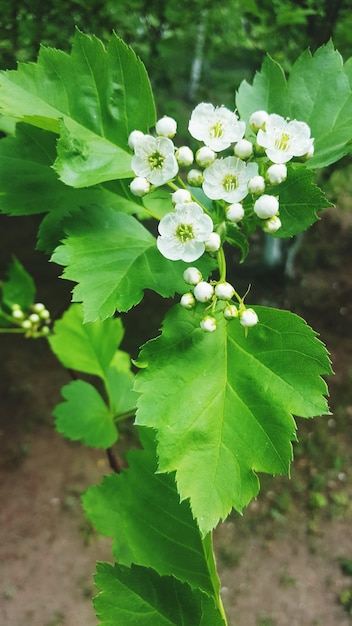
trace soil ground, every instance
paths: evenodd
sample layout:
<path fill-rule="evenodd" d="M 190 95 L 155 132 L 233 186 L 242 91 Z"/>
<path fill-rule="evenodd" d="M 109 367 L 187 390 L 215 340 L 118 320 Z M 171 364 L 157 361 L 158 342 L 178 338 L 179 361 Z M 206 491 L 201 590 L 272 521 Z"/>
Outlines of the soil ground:
<path fill-rule="evenodd" d="M 241 517 L 233 515 L 216 530 L 215 539 L 224 603 L 228 613 L 229 626 L 347 626 L 351 624 L 352 598 L 352 468 L 352 395 L 351 390 L 352 356 L 352 217 L 350 213 L 334 209 L 327 211 L 306 236 L 296 258 L 294 277 L 284 279 L 282 272 L 265 270 L 262 274 L 258 265 L 249 300 L 291 309 L 302 315 L 321 336 L 331 353 L 335 374 L 329 382 L 333 416 L 298 422 L 299 436 L 291 480 L 280 478 L 262 478 L 262 494 Z M 60 398 L 60 387 L 69 380 L 43 341 L 29 342 L 20 337 L 2 336 L 0 342 L 2 359 L 0 385 L 0 438 L 2 479 L 0 487 L 0 624 L 7 626 L 92 626 L 97 623 L 91 603 L 94 586 L 92 575 L 96 560 L 111 560 L 110 541 L 97 535 L 84 518 L 80 505 L 80 494 L 91 484 L 100 482 L 102 475 L 110 470 L 103 451 L 92 450 L 65 440 L 54 431 L 51 411 Z M 1 218 L 4 223 L 0 237 L 0 261 L 3 268 L 13 250 L 39 283 L 38 300 L 44 300 L 49 308 L 66 305 L 69 290 L 63 281 L 53 283 L 55 267 L 42 268 L 40 255 L 31 253 L 37 223 Z"/>

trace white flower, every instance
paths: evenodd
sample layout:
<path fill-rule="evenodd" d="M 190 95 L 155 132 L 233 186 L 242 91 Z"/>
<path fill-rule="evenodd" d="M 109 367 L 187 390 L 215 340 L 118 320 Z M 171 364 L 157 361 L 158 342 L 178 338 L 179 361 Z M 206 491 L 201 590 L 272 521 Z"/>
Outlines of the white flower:
<path fill-rule="evenodd" d="M 177 131 L 177 124 L 176 120 L 168 116 L 164 116 L 156 122 L 156 127 L 155 125 L 156 133 L 160 136 L 168 137 L 170 138 L 174 137 Z"/>
<path fill-rule="evenodd" d="M 192 293 L 190 292 L 183 294 L 180 300 L 180 302 L 181 306 L 187 309 L 192 309 L 194 306 L 196 302 L 194 297 Z"/>
<path fill-rule="evenodd" d="M 310 128 L 306 123 L 294 120 L 288 122 L 282 117 L 276 114 L 271 114 L 266 121 L 265 130 L 259 129 L 257 137 L 257 143 L 264 148 L 267 155 L 273 163 L 285 163 L 294 157 L 300 157 L 308 153 L 312 148 L 313 140 L 310 136 Z"/>
<path fill-rule="evenodd" d="M 221 151 L 229 147 L 233 143 L 239 141 L 243 137 L 245 130 L 245 123 L 239 121 L 236 114 L 223 106 L 215 108 L 211 103 L 201 103 L 196 106 L 191 115 L 188 128 L 191 135 L 196 139 L 204 142 L 206 146 L 217 152 Z"/>
<path fill-rule="evenodd" d="M 265 181 L 263 177 L 259 175 L 256 175 L 248 181 L 248 191 L 251 193 L 256 194 L 260 194 L 264 192 L 265 188 Z"/>
<path fill-rule="evenodd" d="M 266 121 L 269 117 L 267 112 L 263 110 L 259 110 L 252 113 L 249 119 L 249 124 L 251 128 L 254 132 L 256 132 L 260 129 L 264 129 L 265 127 Z"/>
<path fill-rule="evenodd" d="M 189 267 L 184 271 L 183 276 L 183 278 L 186 283 L 191 285 L 195 285 L 199 283 L 202 279 L 202 275 L 200 271 L 195 267 Z"/>
<path fill-rule="evenodd" d="M 283 163 L 277 163 L 279 164 L 274 164 L 269 167 L 266 174 L 268 181 L 272 184 L 279 184 L 285 181 L 287 177 L 287 166 Z"/>
<path fill-rule="evenodd" d="M 221 244 L 221 240 L 220 235 L 216 232 L 212 232 L 209 237 L 205 242 L 205 248 L 207 252 L 217 252 L 220 248 Z"/>
<path fill-rule="evenodd" d="M 213 223 L 211 218 L 203 212 L 202 208 L 196 202 L 187 202 L 176 204 L 174 212 L 169 213 L 164 216 L 158 225 L 159 235 L 157 239 L 157 246 L 160 252 L 167 258 L 171 260 L 182 260 L 186 262 L 191 262 L 199 258 L 205 251 L 205 242 L 210 235 L 213 229 Z"/>
<path fill-rule="evenodd" d="M 280 219 L 278 216 L 274 215 L 265 222 L 263 228 L 264 232 L 271 234 L 275 233 L 280 228 L 282 224 Z"/>
<path fill-rule="evenodd" d="M 192 201 L 192 197 L 190 192 L 188 190 L 181 188 L 179 188 L 172 194 L 171 199 L 173 204 L 175 204 Z"/>
<path fill-rule="evenodd" d="M 216 297 L 222 300 L 231 300 L 235 292 L 234 288 L 233 287 L 230 283 L 226 282 L 220 282 L 222 283 L 217 283 L 215 287 L 215 293 Z"/>
<path fill-rule="evenodd" d="M 202 146 L 196 153 L 196 161 L 199 166 L 203 167 L 207 167 L 213 163 L 216 157 L 216 153 L 210 148 L 206 146 Z"/>
<path fill-rule="evenodd" d="M 152 185 L 159 186 L 172 179 L 178 173 L 178 165 L 174 153 L 174 145 L 172 141 L 165 137 L 159 137 L 155 138 L 149 135 L 145 135 L 135 144 L 135 154 L 132 159 L 131 165 L 132 169 L 137 176 L 146 178 Z"/>
<path fill-rule="evenodd" d="M 138 197 L 141 197 L 145 195 L 149 192 L 150 188 L 150 184 L 148 180 L 146 178 L 142 177 L 135 177 L 131 182 L 129 186 L 132 194 Z"/>
<path fill-rule="evenodd" d="M 237 202 L 246 197 L 248 193 L 248 181 L 254 176 L 258 174 L 258 167 L 257 163 L 251 163 L 247 164 L 239 158 L 230 156 L 222 159 L 216 159 L 213 164 L 204 170 L 204 174 L 203 191 L 211 200 L 222 199 L 230 203 Z"/>
<path fill-rule="evenodd" d="M 204 332 L 214 332 L 216 329 L 216 322 L 215 318 L 209 315 L 201 319 L 200 326 Z"/>
<path fill-rule="evenodd" d="M 251 327 L 257 324 L 258 322 L 258 317 L 256 313 L 253 309 L 249 308 L 244 310 L 240 313 L 240 324 L 244 327 Z"/>
<path fill-rule="evenodd" d="M 187 177 L 187 181 L 190 186 L 197 187 L 201 186 L 201 185 L 203 181 L 203 174 L 200 170 L 194 169 L 192 169 L 188 172 Z"/>
<path fill-rule="evenodd" d="M 133 130 L 130 134 L 128 138 L 128 144 L 131 149 L 134 150 L 138 142 L 144 137 L 144 133 L 143 132 L 138 130 Z"/>
<path fill-rule="evenodd" d="M 253 209 L 257 216 L 261 219 L 265 219 L 270 218 L 278 212 L 279 208 L 279 204 L 278 200 L 275 196 L 264 194 L 256 200 L 254 204 Z"/>
<path fill-rule="evenodd" d="M 226 209 L 226 218 L 230 221 L 234 223 L 236 223 L 242 220 L 245 214 L 244 208 L 243 208 L 242 204 L 238 203 L 231 203 Z"/>
<path fill-rule="evenodd" d="M 234 155 L 242 159 L 246 159 L 250 157 L 252 155 L 253 151 L 253 146 L 251 142 L 245 139 L 241 139 L 241 140 L 237 142 L 234 148 Z"/>
<path fill-rule="evenodd" d="M 175 155 L 176 159 L 180 166 L 184 166 L 185 167 L 189 166 L 193 163 L 194 157 L 192 150 L 187 146 L 180 146 L 176 151 Z"/>
<path fill-rule="evenodd" d="M 195 286 L 194 291 L 194 295 L 197 301 L 202 302 L 204 303 L 210 301 L 214 293 L 214 289 L 212 285 L 211 284 L 204 281 L 201 281 Z"/>

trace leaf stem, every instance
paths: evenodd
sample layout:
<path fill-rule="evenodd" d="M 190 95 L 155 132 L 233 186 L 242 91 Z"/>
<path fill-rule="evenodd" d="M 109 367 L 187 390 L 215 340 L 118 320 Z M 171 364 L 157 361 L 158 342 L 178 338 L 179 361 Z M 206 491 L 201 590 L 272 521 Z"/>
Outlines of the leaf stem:
<path fill-rule="evenodd" d="M 29 329 L 19 328 L 0 328 L 0 333 L 20 333 L 24 334 Z"/>

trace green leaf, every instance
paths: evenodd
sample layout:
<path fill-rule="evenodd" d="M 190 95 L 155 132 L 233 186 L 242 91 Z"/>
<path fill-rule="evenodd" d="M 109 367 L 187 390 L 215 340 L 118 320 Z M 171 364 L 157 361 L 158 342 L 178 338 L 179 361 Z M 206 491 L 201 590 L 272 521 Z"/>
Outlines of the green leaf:
<path fill-rule="evenodd" d="M 112 415 L 99 393 L 91 384 L 81 380 L 75 380 L 66 385 L 62 389 L 62 395 L 66 401 L 57 405 L 53 411 L 53 414 L 56 418 L 56 428 L 59 433 L 72 440 L 81 440 L 85 445 L 100 448 L 108 448 L 117 440 L 118 434 Z"/>
<path fill-rule="evenodd" d="M 131 370 L 131 361 L 130 357 L 127 353 L 117 350 L 107 371 L 105 384 L 107 393 L 109 397 L 109 402 L 114 415 L 124 414 L 134 409 L 137 401 L 137 394 L 133 391 L 134 381 L 134 376 Z"/>
<path fill-rule="evenodd" d="M 54 334 L 48 338 L 51 348 L 64 367 L 86 373 L 96 375 L 105 380 L 109 366 L 122 339 L 124 333 L 121 320 L 116 318 L 84 324 L 81 305 L 71 305 L 60 320 L 56 321 L 54 327 Z"/>
<path fill-rule="evenodd" d="M 266 58 L 259 73 L 255 76 L 252 86 L 243 80 L 237 94 L 236 103 L 240 116 L 247 120 L 254 111 L 262 109 L 288 117 L 304 121 L 310 126 L 312 135 L 315 139 L 315 149 L 314 156 L 306 162 L 309 168 L 321 168 L 337 161 L 350 151 L 352 138 L 352 91 L 350 81 L 351 64 L 344 66 L 341 56 L 334 48 L 331 41 L 317 50 L 313 56 L 307 49 L 297 60 L 292 67 L 287 83 L 280 73 L 280 68 L 270 57 Z"/>
<path fill-rule="evenodd" d="M 330 363 L 324 346 L 302 319 L 291 313 L 263 307 L 255 307 L 260 321 L 246 336 L 238 321 L 226 322 L 221 312 L 217 313 L 218 327 L 215 333 L 204 333 L 198 326 L 205 312 L 200 304 L 193 312 L 187 311 L 180 306 L 173 307 L 165 319 L 162 335 L 144 346 L 139 357 L 147 366 L 138 373 L 135 388 L 140 394 L 136 423 L 157 429 L 159 468 L 161 472 L 176 471 L 176 479 L 181 499 L 190 498 L 191 508 L 203 534 L 207 533 L 234 508 L 241 511 L 257 493 L 259 488 L 256 472 L 288 474 L 292 453 L 291 441 L 295 439 L 295 423 L 291 414 L 308 417 L 327 412 L 326 384 L 319 376 L 330 373 Z"/>
<path fill-rule="evenodd" d="M 78 283 L 73 292 L 73 302 L 82 301 L 86 321 L 94 321 L 98 318 L 105 319 L 117 311 L 126 311 L 142 300 L 144 289 L 151 289 L 164 297 L 172 297 L 175 292 L 184 293 L 187 289 L 182 276 L 186 264 L 181 261 L 176 262 L 165 259 L 157 249 L 155 238 L 133 217 L 102 207 L 97 207 L 74 217 L 66 227 L 68 236 L 63 245 L 57 248 L 52 258 L 54 262 L 66 266 L 63 277 Z M 205 254 L 198 264 L 204 275 L 209 274 L 214 262 Z"/>
<path fill-rule="evenodd" d="M 129 566 L 133 563 L 142 566 L 150 567 L 162 575 L 173 575 L 183 582 L 187 582 L 193 588 L 198 588 L 217 598 L 219 593 L 219 585 L 212 552 L 207 553 L 205 546 L 211 539 L 209 535 L 203 543 L 197 524 L 192 516 L 188 501 L 180 503 L 173 475 L 155 474 L 157 467 L 155 445 L 149 430 L 141 432 L 144 450 L 135 450 L 128 453 L 128 469 L 123 471 L 120 475 L 114 474 L 105 477 L 101 485 L 90 487 L 83 497 L 83 504 L 86 514 L 100 533 L 114 538 L 113 555 L 118 563 Z M 141 476 L 143 484 L 141 489 Z"/>
<path fill-rule="evenodd" d="M 287 114 L 287 103 L 285 97 L 287 86 L 285 75 L 281 66 L 268 55 L 265 58 L 260 71 L 255 74 L 252 86 L 245 80 L 242 81 L 236 95 L 236 105 L 241 118 L 248 123 L 250 115 L 254 112 L 260 110 L 264 110 L 270 113 L 275 113 L 286 116 Z"/>
<path fill-rule="evenodd" d="M 111 38 L 107 48 L 95 37 L 85 35 L 77 31 L 70 55 L 58 50 L 42 47 L 36 64 L 19 64 L 18 71 L 0 72 L 0 112 L 32 125 L 58 134 L 62 132 L 56 169 L 65 183 L 81 187 L 129 175 L 131 158 L 127 143 L 129 133 L 136 128 L 146 132 L 155 122 L 155 111 L 153 98 L 148 77 L 143 65 L 131 49 L 114 34 Z"/>
<path fill-rule="evenodd" d="M 192 591 L 188 585 L 168 576 L 160 577 L 157 573 L 150 569 L 134 566 L 129 569 L 123 566 L 106 563 L 98 563 L 95 581 L 100 592 L 94 600 L 94 604 L 98 618 L 103 626 L 169 626 L 226 626 L 223 618 L 211 599 L 200 591 Z"/>
<path fill-rule="evenodd" d="M 241 252 L 241 258 L 240 262 L 243 263 L 248 254 L 249 250 L 249 246 L 248 239 L 245 235 L 239 228 L 238 226 L 234 224 L 228 223 L 226 233 L 226 241 L 232 245 L 239 248 Z"/>
<path fill-rule="evenodd" d="M 292 237 L 305 230 L 319 219 L 318 212 L 332 205 L 326 198 L 323 192 L 313 181 L 314 177 L 314 173 L 303 166 L 298 165 L 288 166 L 288 177 L 286 181 L 272 189 L 271 193 L 279 196 L 279 210 L 282 227 L 273 235 L 280 238 Z"/>
<path fill-rule="evenodd" d="M 17 304 L 24 310 L 28 310 L 31 305 L 33 304 L 36 291 L 34 282 L 32 278 L 24 268 L 17 258 L 14 256 L 7 272 L 7 280 L 1 283 L 2 297 L 3 302 L 7 307 L 11 308 L 13 304 Z"/>

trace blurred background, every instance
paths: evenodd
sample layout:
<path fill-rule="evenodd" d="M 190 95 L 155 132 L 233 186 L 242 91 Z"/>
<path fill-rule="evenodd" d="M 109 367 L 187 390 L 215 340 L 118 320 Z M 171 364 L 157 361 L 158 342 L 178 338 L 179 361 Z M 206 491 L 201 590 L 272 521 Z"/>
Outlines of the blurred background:
<path fill-rule="evenodd" d="M 280 254 L 278 262 L 266 254 L 262 236 L 254 237 L 247 265 L 236 279 L 236 288 L 243 293 L 252 280 L 250 302 L 288 308 L 303 316 L 319 334 L 331 353 L 335 375 L 329 381 L 332 415 L 309 421 L 300 420 L 291 480 L 262 476 L 262 493 L 241 518 L 233 514 L 216 532 L 217 555 L 230 626 L 349 626 L 352 622 L 352 361 L 352 162 L 349 154 L 340 163 L 327 169 L 318 181 L 336 207 L 323 211 L 320 220 L 298 241 L 289 254 Z M 141 0 L 0 0 L 0 69 L 15 69 L 18 62 L 35 61 L 41 44 L 69 52 L 75 27 L 106 42 L 113 30 L 130 45 L 146 64 L 154 91 L 158 115 L 172 115 L 179 121 L 179 141 L 187 140 L 186 126 L 192 109 L 201 100 L 234 107 L 235 91 L 243 79 L 251 81 L 267 53 L 287 70 L 307 46 L 313 52 L 331 38 L 345 60 L 352 56 L 352 0 L 343 0 Z M 82 516 L 79 493 L 110 470 L 103 453 L 63 440 L 53 429 L 52 409 L 60 399 L 60 387 L 70 380 L 49 351 L 44 340 L 32 341 L 2 335 L 0 341 L 0 464 L 2 472 L 0 487 L 0 623 L 9 626 L 93 626 L 96 622 L 90 599 L 93 592 L 92 574 L 96 560 L 110 560 L 110 542 L 99 537 Z M 38 296 L 55 314 L 70 302 L 70 285 L 57 279 L 59 270 L 34 250 L 39 217 L 15 218 L 0 216 L 0 275 L 15 253 L 38 285 Z M 147 297 L 143 309 L 137 306 L 125 320 L 127 329 L 134 332 L 124 347 L 135 357 L 138 346 L 157 332 L 167 303 Z M 120 444 L 129 446 L 127 431 Z"/>

